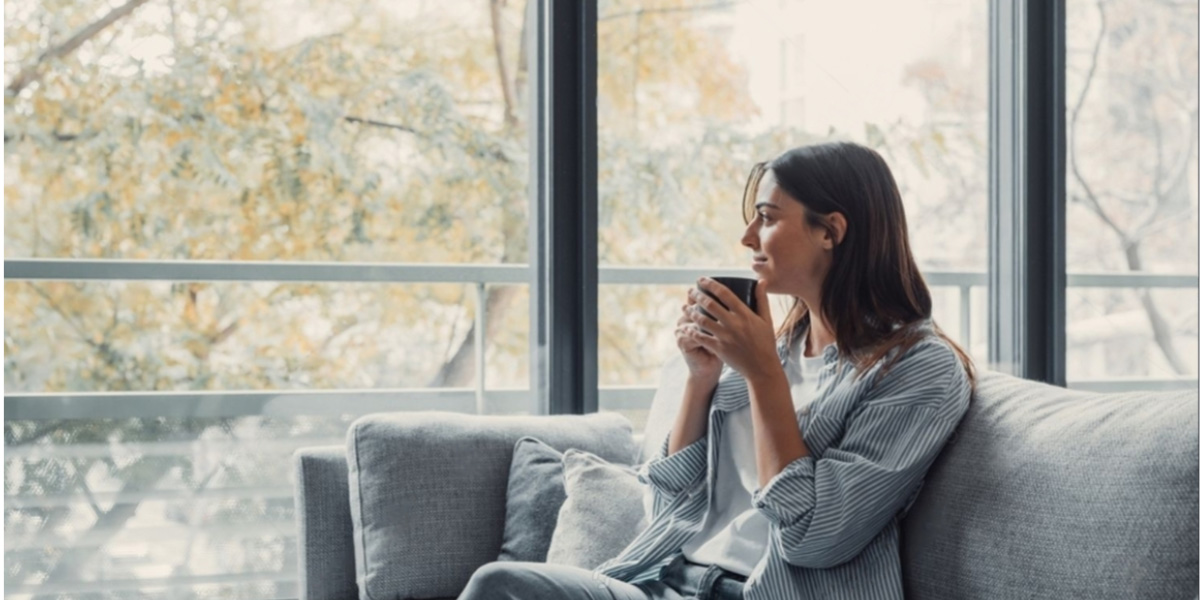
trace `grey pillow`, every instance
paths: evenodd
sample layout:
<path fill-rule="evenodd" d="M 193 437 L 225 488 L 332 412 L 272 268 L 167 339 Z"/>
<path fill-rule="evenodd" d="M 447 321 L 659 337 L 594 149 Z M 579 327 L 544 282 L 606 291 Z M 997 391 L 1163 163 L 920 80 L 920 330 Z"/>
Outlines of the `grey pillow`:
<path fill-rule="evenodd" d="M 566 498 L 560 510 L 547 555 L 546 563 L 569 565 L 590 570 L 621 552 L 639 534 L 649 525 L 643 501 L 645 486 L 637 480 L 636 467 L 611 463 L 591 453 L 576 449 L 567 449 L 562 460 Z"/>
<path fill-rule="evenodd" d="M 459 594 L 478 567 L 496 559 L 502 543 L 511 453 L 518 438 L 531 435 L 558 449 L 582 448 L 616 462 L 632 462 L 632 424 L 620 413 L 604 412 L 581 415 L 511 416 L 484 416 L 432 411 L 365 415 L 352 424 L 347 434 L 347 464 L 356 576 L 360 598 L 443 598 Z"/>
<path fill-rule="evenodd" d="M 520 561 L 545 562 L 560 508 L 566 497 L 563 481 L 562 453 L 537 438 L 526 436 L 518 440 L 514 447 L 508 483 L 503 541 L 497 561 Z"/>

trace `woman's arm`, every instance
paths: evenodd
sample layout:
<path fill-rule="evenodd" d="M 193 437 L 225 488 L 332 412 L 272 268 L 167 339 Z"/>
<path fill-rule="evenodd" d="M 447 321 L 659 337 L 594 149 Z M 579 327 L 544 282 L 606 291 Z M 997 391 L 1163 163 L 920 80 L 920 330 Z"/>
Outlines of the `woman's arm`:
<path fill-rule="evenodd" d="M 970 389 L 963 367 L 950 347 L 937 343 L 923 343 L 913 347 L 871 390 L 848 421 L 840 441 L 825 450 L 819 460 L 809 455 L 794 460 L 764 486 L 752 493 L 752 504 L 772 522 L 771 534 L 780 544 L 787 563 L 808 568 L 831 568 L 856 557 L 901 510 L 905 502 L 921 485 L 925 475 L 968 408 Z"/>
<path fill-rule="evenodd" d="M 668 438 L 670 442 L 668 456 L 676 453 L 707 434 L 707 421 L 713 393 L 717 385 L 717 381 L 708 381 L 689 376 L 685 385 L 683 400 L 672 430 Z"/>
<path fill-rule="evenodd" d="M 760 487 L 764 487 L 789 464 L 800 458 L 811 455 L 803 439 L 796 416 L 789 381 L 781 365 L 773 363 L 770 368 L 748 380 L 749 393 L 756 451 L 756 459 Z"/>
<path fill-rule="evenodd" d="M 637 473 L 639 481 L 649 486 L 648 511 L 652 519 L 657 517 L 667 505 L 699 478 L 705 476 L 707 469 L 707 424 L 708 412 L 717 383 L 694 379 L 689 376 L 683 387 L 683 397 L 671 432 L 667 435 L 655 456 L 646 462 Z M 667 388 L 663 393 L 679 393 Z"/>

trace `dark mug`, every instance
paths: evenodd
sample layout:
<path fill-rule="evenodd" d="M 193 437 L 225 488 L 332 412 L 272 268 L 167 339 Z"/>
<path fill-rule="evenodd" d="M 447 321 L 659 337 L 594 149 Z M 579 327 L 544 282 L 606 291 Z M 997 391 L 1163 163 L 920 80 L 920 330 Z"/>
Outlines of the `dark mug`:
<path fill-rule="evenodd" d="M 751 311 L 757 313 L 756 288 L 758 281 L 752 278 L 720 276 L 722 277 L 710 277 L 709 279 L 721 283 L 731 290 L 741 301 L 749 307 Z M 719 304 L 729 310 L 730 307 L 720 300 L 713 294 L 701 288 L 697 287 L 701 291 L 712 298 Z M 698 307 L 701 313 L 709 318 L 716 319 L 702 308 Z"/>

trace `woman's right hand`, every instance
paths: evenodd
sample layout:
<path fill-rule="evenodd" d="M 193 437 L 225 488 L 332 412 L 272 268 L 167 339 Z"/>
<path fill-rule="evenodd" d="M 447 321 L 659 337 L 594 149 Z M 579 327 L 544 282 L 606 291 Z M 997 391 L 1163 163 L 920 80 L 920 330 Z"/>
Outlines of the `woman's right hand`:
<path fill-rule="evenodd" d="M 714 382 L 718 380 L 724 364 L 722 360 L 712 352 L 707 350 L 691 339 L 692 332 L 699 332 L 699 327 L 692 319 L 692 314 L 695 309 L 695 302 L 689 294 L 686 304 L 682 306 L 682 315 L 677 322 L 675 333 L 677 344 L 685 360 L 692 378 Z"/>

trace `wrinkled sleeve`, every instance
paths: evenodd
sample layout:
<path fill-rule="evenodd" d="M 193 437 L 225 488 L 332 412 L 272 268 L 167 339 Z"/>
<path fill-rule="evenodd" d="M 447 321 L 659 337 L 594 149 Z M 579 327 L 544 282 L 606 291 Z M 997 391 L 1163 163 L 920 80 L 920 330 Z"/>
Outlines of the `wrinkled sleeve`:
<path fill-rule="evenodd" d="M 695 481 L 707 473 L 707 436 L 703 436 L 677 452 L 667 457 L 670 440 L 670 433 L 668 433 L 654 458 L 642 465 L 637 474 L 638 481 L 648 485 L 649 491 L 648 499 L 650 519 L 657 518 L 663 509 L 679 494 L 688 490 Z"/>
<path fill-rule="evenodd" d="M 656 451 L 638 468 L 637 479 L 646 486 L 642 504 L 652 520 L 680 493 L 689 489 L 696 479 L 707 474 L 708 439 L 705 435 L 672 455 L 667 456 L 673 424 L 680 409 L 687 378 L 687 367 L 680 355 L 666 362 L 660 371 L 658 385 L 647 420 L 646 435 L 653 439 L 659 436 L 663 438 Z"/>
<path fill-rule="evenodd" d="M 772 523 L 771 534 L 779 544 L 788 563 L 805 568 L 831 568 L 857 556 L 909 502 L 922 485 L 924 476 L 965 413 L 971 394 L 965 371 L 952 350 L 941 344 L 913 347 L 873 388 L 849 418 L 840 442 L 826 449 L 819 460 L 807 455 L 794 461 L 752 494 L 752 504 Z"/>

